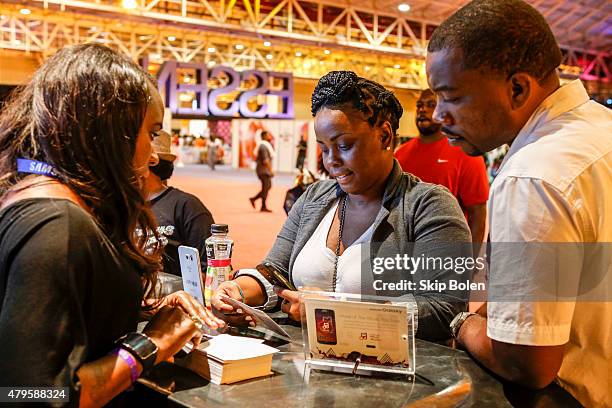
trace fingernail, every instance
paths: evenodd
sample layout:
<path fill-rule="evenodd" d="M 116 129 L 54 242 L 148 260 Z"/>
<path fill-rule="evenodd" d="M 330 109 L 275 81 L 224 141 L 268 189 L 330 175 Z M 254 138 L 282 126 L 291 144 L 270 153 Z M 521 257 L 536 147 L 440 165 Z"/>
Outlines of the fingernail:
<path fill-rule="evenodd" d="M 251 322 L 250 321 L 249 326 L 254 327 L 257 325 L 253 322 Z"/>
<path fill-rule="evenodd" d="M 245 320 L 250 321 L 252 321 L 252 317 L 251 316 L 247 316 L 246 318 L 245 316 Z"/>
<path fill-rule="evenodd" d="M 235 311 L 239 314 L 243 313 L 242 309 L 238 309 Z"/>

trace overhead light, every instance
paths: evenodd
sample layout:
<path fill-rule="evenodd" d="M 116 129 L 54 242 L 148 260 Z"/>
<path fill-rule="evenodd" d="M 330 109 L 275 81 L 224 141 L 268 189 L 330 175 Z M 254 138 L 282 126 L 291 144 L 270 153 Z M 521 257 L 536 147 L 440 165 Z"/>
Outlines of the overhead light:
<path fill-rule="evenodd" d="M 271 46 L 271 42 L 270 41 L 266 41 L 262 44 L 266 47 L 270 47 Z"/>
<path fill-rule="evenodd" d="M 21 40 L 17 39 L 16 39 L 12 41 L 12 44 L 15 45 L 19 45 L 21 44 Z"/>
<path fill-rule="evenodd" d="M 240 44 L 236 44 L 235 47 L 235 49 L 240 50 L 244 49 L 244 45 Z"/>
<path fill-rule="evenodd" d="M 398 5 L 398 10 L 401 12 L 408 12 L 410 9 L 411 8 L 409 4 L 405 3 L 402 3 Z"/>
<path fill-rule="evenodd" d="M 137 8 L 138 5 L 136 0 L 122 0 L 122 7 L 126 9 L 132 10 Z"/>
<path fill-rule="evenodd" d="M 139 35 L 139 40 L 144 41 L 149 39 L 151 37 L 147 35 L 141 35 L 140 37 Z"/>
<path fill-rule="evenodd" d="M 271 54 L 267 54 L 265 58 L 269 60 L 273 59 L 273 55 Z"/>
<path fill-rule="evenodd" d="M 98 31 L 98 27 L 94 26 L 92 26 L 89 30 L 89 32 L 96 32 Z"/>
<path fill-rule="evenodd" d="M 214 66 L 216 65 L 216 61 L 212 60 L 208 62 L 208 66 Z"/>
<path fill-rule="evenodd" d="M 210 47 L 206 50 L 210 53 L 214 53 L 216 50 L 216 48 L 214 47 Z"/>
<path fill-rule="evenodd" d="M 185 83 L 189 83 L 191 81 L 191 77 L 187 75 L 185 75 L 183 79 L 184 84 Z"/>
<path fill-rule="evenodd" d="M 148 56 L 153 60 L 156 60 L 161 59 L 161 55 L 156 53 L 153 53 Z"/>
<path fill-rule="evenodd" d="M 365 66 L 365 71 L 370 71 L 371 67 L 369 66 Z"/>
<path fill-rule="evenodd" d="M 332 52 L 330 50 L 326 49 L 325 48 L 324 53 L 326 55 L 328 55 Z"/>
<path fill-rule="evenodd" d="M 302 53 L 298 51 L 295 53 L 296 58 L 297 57 L 301 57 L 302 55 Z"/>
<path fill-rule="evenodd" d="M 176 40 L 176 37 L 172 35 L 170 36 L 169 37 L 168 35 L 167 40 L 171 42 Z"/>
<path fill-rule="evenodd" d="M 400 69 L 401 67 L 401 65 L 399 64 L 395 64 L 394 67 L 396 69 Z"/>
<path fill-rule="evenodd" d="M 25 15 L 29 15 L 31 14 L 31 10 L 27 8 L 21 8 L 20 11 L 21 14 Z"/>

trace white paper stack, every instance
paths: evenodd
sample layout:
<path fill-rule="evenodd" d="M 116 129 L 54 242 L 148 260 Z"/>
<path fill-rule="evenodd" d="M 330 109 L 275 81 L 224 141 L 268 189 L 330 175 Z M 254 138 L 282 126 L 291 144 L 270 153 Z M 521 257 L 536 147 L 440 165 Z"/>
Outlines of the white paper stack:
<path fill-rule="evenodd" d="M 279 350 L 262 344 L 262 340 L 244 337 L 221 334 L 201 344 L 178 364 L 191 370 L 215 384 L 228 384 L 271 374 L 272 355 Z"/>

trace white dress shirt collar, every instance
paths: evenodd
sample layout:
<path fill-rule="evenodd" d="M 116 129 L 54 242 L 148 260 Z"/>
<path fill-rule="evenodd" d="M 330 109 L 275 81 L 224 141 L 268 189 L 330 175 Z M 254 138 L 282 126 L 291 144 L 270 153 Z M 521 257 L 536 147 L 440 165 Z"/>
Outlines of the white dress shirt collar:
<path fill-rule="evenodd" d="M 512 143 L 500 167 L 500 172 L 506 163 L 512 155 L 525 146 L 536 141 L 540 135 L 536 134 L 535 130 L 565 113 L 572 110 L 589 101 L 589 97 L 581 81 L 577 79 L 559 88 L 541 102 L 539 106 L 534 111 L 531 116 L 522 128 Z"/>

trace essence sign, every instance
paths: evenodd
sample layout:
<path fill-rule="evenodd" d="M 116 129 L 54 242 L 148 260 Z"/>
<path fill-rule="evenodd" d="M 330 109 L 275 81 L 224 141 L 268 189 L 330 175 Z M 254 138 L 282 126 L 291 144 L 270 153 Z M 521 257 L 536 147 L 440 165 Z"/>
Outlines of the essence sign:
<path fill-rule="evenodd" d="M 165 92 L 165 106 L 171 110 L 173 114 L 199 115 L 203 116 L 261 118 L 288 119 L 293 118 L 294 114 L 293 105 L 293 78 L 291 73 L 267 72 L 255 70 L 249 70 L 238 72 L 229 67 L 217 66 L 209 70 L 205 64 L 189 63 L 183 63 L 175 61 L 166 61 L 160 68 L 157 78 L 160 92 Z M 228 106 L 221 108 L 217 103 L 217 98 L 221 95 L 234 92 L 239 88 L 241 81 L 255 79 L 256 86 L 243 92 Z M 273 112 L 269 111 L 267 104 L 259 105 L 256 110 L 250 110 L 248 101 L 259 95 L 276 95 L 279 99 L 279 108 Z M 178 69 L 188 69 L 195 72 L 196 83 L 180 83 L 178 79 Z M 213 89 L 208 89 L 207 80 L 215 77 L 223 73 L 230 79 L 226 85 Z M 195 92 L 195 102 L 192 107 L 181 107 L 178 98 L 181 92 Z M 274 79 L 283 83 L 282 89 L 270 89 L 270 85 Z"/>

